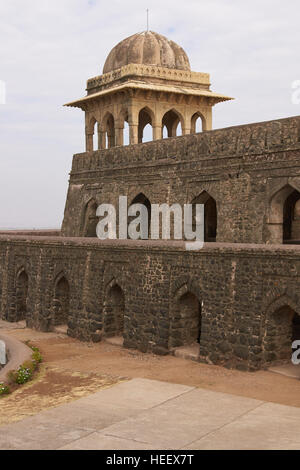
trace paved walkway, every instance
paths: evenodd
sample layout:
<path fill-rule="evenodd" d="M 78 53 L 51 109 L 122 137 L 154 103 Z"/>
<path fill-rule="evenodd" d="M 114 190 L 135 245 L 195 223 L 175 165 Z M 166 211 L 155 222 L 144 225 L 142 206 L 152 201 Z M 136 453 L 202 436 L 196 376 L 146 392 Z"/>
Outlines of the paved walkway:
<path fill-rule="evenodd" d="M 237 396 L 180 385 L 144 379 L 132 379 L 65 405 L 57 407 L 0 428 L 0 449 L 96 449 L 122 450 L 159 449 L 185 449 L 189 450 L 202 449 L 300 449 L 300 408 L 290 407 Z"/>

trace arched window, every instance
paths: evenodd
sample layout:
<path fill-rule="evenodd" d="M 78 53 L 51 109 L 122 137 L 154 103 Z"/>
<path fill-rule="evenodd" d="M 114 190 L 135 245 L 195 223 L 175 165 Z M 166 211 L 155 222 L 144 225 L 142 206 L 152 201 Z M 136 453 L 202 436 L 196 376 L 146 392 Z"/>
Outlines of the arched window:
<path fill-rule="evenodd" d="M 201 326 L 202 322 L 201 305 L 198 298 L 194 294 L 189 291 L 182 293 L 178 292 L 178 296 L 175 296 L 174 311 L 172 317 L 172 321 L 170 333 L 170 343 L 171 347 L 177 347 L 200 344 L 201 338 Z"/>
<path fill-rule="evenodd" d="M 66 278 L 63 276 L 58 279 L 55 285 L 55 289 L 53 303 L 53 322 L 54 326 L 68 325 L 69 308 L 70 298 L 70 291 L 69 284 Z"/>
<path fill-rule="evenodd" d="M 192 116 L 191 121 L 191 133 L 198 133 L 203 131 L 206 130 L 206 121 L 204 117 L 200 112 L 197 112 Z"/>
<path fill-rule="evenodd" d="M 266 328 L 264 336 L 264 353 L 266 362 L 283 361 L 291 361 L 292 353 L 292 342 L 296 340 L 300 340 L 300 316 L 288 305 L 284 305 L 268 316 L 266 323 Z"/>
<path fill-rule="evenodd" d="M 148 108 L 143 108 L 139 113 L 138 137 L 138 142 L 140 143 L 150 141 L 154 140 L 153 139 L 153 130 L 152 126 L 153 124 L 152 120 L 153 114 Z"/>
<path fill-rule="evenodd" d="M 182 135 L 183 121 L 183 119 L 179 113 L 175 110 L 170 110 L 163 116 L 162 123 L 162 135 L 164 138 L 164 127 L 166 127 L 167 131 L 167 137 L 174 137 L 178 135 Z"/>
<path fill-rule="evenodd" d="M 295 189 L 287 198 L 284 205 L 283 210 L 283 239 L 284 243 L 289 243 L 300 244 L 300 193 Z"/>
<path fill-rule="evenodd" d="M 84 211 L 82 235 L 84 237 L 97 237 L 96 230 L 96 229 L 99 219 L 96 215 L 97 207 L 98 207 L 96 201 L 93 199 L 91 199 L 86 206 Z"/>
<path fill-rule="evenodd" d="M 16 321 L 26 320 L 27 309 L 28 293 L 28 276 L 24 269 L 22 270 L 17 277 L 16 284 Z"/>
<path fill-rule="evenodd" d="M 268 229 L 266 241 L 270 243 L 282 243 L 295 244 L 299 243 L 300 237 L 299 201 L 300 197 L 300 192 L 288 184 L 275 193 L 270 202 L 269 209 L 269 214 L 267 227 Z"/>
<path fill-rule="evenodd" d="M 148 216 L 148 234 L 150 239 L 151 216 L 151 203 L 149 199 L 142 193 L 139 193 L 131 202 L 129 206 L 129 207 L 135 204 L 142 204 L 147 208 Z M 128 217 L 128 225 L 130 224 L 131 220 L 132 220 L 136 217 Z"/>
<path fill-rule="evenodd" d="M 215 242 L 217 233 L 217 211 L 216 202 L 205 190 L 201 194 L 194 198 L 191 203 L 193 207 L 193 230 L 195 230 L 196 220 L 196 204 L 204 204 L 204 242 Z"/>
<path fill-rule="evenodd" d="M 104 304 L 103 319 L 103 329 L 105 337 L 123 336 L 124 328 L 125 301 L 125 297 L 122 289 L 118 284 L 114 284 L 108 289 Z"/>

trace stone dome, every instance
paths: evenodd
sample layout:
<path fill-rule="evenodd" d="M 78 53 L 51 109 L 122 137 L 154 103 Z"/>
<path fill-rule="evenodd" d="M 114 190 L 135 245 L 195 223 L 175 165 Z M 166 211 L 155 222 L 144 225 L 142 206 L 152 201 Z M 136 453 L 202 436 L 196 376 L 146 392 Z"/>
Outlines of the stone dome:
<path fill-rule="evenodd" d="M 130 64 L 135 64 L 152 65 L 156 66 L 189 71 L 191 70 L 188 56 L 182 48 L 174 42 L 159 34 L 151 31 L 144 31 L 146 32 L 137 33 L 125 39 L 119 43 L 112 49 L 107 58 L 103 70 L 103 74 L 108 73 L 121 67 Z"/>

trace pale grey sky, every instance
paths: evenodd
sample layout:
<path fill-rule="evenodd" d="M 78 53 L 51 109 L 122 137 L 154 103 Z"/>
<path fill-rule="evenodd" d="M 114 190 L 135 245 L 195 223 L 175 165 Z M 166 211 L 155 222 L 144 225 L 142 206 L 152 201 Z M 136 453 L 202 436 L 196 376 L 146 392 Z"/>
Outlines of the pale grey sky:
<path fill-rule="evenodd" d="M 5 81 L 7 89 L 7 103 L 0 106 L 0 227 L 32 228 L 59 227 L 62 221 L 72 154 L 84 151 L 84 115 L 81 110 L 62 107 L 67 102 L 85 95 L 86 79 L 101 74 L 106 55 L 121 40 L 135 33 L 146 29 L 146 8 L 150 8 L 150 29 L 166 36 L 181 45 L 189 56 L 192 70 L 211 73 L 212 90 L 234 97 L 236 101 L 215 105 L 213 124 L 214 128 L 279 118 L 300 114 L 300 106 L 292 103 L 292 83 L 300 78 L 300 30 L 299 26 L 300 0 L 279 1 L 275 0 L 212 0 L 208 1 L 190 0 L 179 2 L 168 0 L 127 0 L 123 2 L 112 0 L 0 0 L 0 80 Z"/>

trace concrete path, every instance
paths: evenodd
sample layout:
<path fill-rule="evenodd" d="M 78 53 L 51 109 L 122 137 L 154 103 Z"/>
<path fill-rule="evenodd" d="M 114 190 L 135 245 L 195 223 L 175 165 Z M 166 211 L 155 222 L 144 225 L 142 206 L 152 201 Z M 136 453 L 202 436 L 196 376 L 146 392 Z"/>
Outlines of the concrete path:
<path fill-rule="evenodd" d="M 172 450 L 181 449 L 191 450 L 202 449 L 300 449 L 300 408 L 290 407 L 237 396 L 180 385 L 144 379 L 134 379 L 116 385 L 68 404 L 53 408 L 18 422 L 0 427 L 0 449 L 85 449 L 131 450 L 150 449 Z"/>

